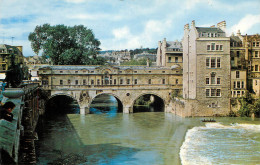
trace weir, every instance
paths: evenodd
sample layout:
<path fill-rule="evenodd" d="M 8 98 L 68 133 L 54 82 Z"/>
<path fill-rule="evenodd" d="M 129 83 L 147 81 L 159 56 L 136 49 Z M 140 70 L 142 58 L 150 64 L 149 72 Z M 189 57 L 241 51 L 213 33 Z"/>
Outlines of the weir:
<path fill-rule="evenodd" d="M 25 84 L 20 88 L 7 88 L 2 92 L 3 96 L 2 103 L 4 103 L 8 101 L 12 101 L 16 106 L 13 112 L 14 118 L 12 122 L 7 121 L 3 119 L 0 120 L 0 152 L 1 150 L 0 159 L 0 164 L 6 163 L 13 164 L 23 163 L 24 164 L 35 164 L 36 160 L 34 144 L 34 140 L 37 138 L 37 134 L 35 132 L 35 128 L 37 124 L 39 115 L 44 114 L 44 102 L 45 98 L 44 91 L 41 90 L 38 83 L 31 83 L 29 84 Z"/>

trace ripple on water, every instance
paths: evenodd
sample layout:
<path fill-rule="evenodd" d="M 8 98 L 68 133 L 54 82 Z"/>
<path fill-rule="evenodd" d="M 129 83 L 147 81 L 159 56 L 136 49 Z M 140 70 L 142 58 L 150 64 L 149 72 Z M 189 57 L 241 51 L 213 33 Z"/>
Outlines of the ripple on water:
<path fill-rule="evenodd" d="M 181 161 L 183 165 L 208 164 L 255 164 L 260 162 L 260 125 L 248 124 L 232 124 L 228 126 L 217 123 L 206 123 L 204 127 L 195 127 L 189 130 L 186 135 L 185 140 L 180 150 L 180 155 Z"/>

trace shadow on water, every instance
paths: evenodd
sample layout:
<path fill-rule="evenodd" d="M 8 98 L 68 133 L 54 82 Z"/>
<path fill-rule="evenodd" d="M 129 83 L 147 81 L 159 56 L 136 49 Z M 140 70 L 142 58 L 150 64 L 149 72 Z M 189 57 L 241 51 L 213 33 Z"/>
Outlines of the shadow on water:
<path fill-rule="evenodd" d="M 130 147 L 126 147 L 120 146 L 120 143 L 111 143 L 99 144 L 85 145 L 81 140 L 75 128 L 66 115 L 62 115 L 60 116 L 56 116 L 56 120 L 55 118 L 42 119 L 42 123 L 38 124 L 37 131 L 40 139 L 42 143 L 36 141 L 37 155 L 38 159 L 37 164 L 51 164 L 55 165 L 60 164 L 89 164 L 93 165 L 98 164 L 118 164 L 129 161 L 134 161 L 133 155 L 140 151 L 140 149 Z"/>
<path fill-rule="evenodd" d="M 79 114 L 79 107 L 77 103 L 73 99 L 66 96 L 56 96 L 49 100 L 46 105 L 46 114 L 40 118 L 36 129 L 39 139 L 40 140 L 35 142 L 36 148 L 36 152 L 38 160 L 36 164 L 89 164 L 93 165 L 98 164 L 119 164 L 123 161 L 132 161 L 135 159 L 131 157 L 137 152 L 141 149 L 120 146 L 120 143 L 112 143 L 96 144 L 86 145 L 81 141 L 80 137 L 77 132 L 67 115 L 68 114 Z M 106 113 L 108 117 L 112 117 L 117 115 L 118 111 L 118 106 L 115 98 L 106 97 L 110 99 L 100 102 L 105 97 L 97 99 L 97 100 L 91 109 L 92 112 L 97 114 L 102 113 Z M 85 129 L 91 129 L 90 127 Z"/>

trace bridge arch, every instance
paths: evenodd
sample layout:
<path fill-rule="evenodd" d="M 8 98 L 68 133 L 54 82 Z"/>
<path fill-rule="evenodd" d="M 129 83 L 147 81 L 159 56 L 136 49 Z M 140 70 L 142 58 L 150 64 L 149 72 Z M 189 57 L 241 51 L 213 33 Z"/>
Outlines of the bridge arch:
<path fill-rule="evenodd" d="M 73 96 L 67 93 L 57 93 L 50 96 L 45 103 L 45 113 L 74 113 L 79 114 L 80 112 L 80 105 L 78 100 Z M 58 110 L 56 112 L 51 110 L 51 108 Z"/>
<path fill-rule="evenodd" d="M 88 107 L 91 108 L 91 104 L 95 101 L 95 99 L 102 96 L 103 95 L 107 95 L 112 96 L 116 99 L 118 106 L 118 111 L 116 112 L 123 112 L 123 105 L 124 105 L 121 99 L 119 99 L 119 98 L 116 94 L 112 93 L 100 93 L 98 94 L 94 97 L 89 100 L 89 104 Z"/>
<path fill-rule="evenodd" d="M 154 108 L 158 108 L 158 106 L 160 106 L 160 110 L 156 109 L 154 110 L 157 111 L 165 112 L 166 104 L 165 98 L 159 94 L 158 93 L 150 92 L 144 92 L 146 93 L 142 93 L 138 95 L 132 100 L 131 107 L 133 114 L 136 110 L 135 109 L 135 102 L 141 97 L 147 95 L 153 96 L 153 97 L 155 96 L 154 100 L 155 99 L 153 103 L 155 103 L 156 107 Z M 161 104 L 163 105 L 158 105 L 158 103 Z"/>

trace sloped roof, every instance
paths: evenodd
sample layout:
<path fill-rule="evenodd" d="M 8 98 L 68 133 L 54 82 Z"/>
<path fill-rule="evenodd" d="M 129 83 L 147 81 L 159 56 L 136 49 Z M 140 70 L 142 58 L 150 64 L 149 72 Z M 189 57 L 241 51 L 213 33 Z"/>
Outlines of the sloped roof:
<path fill-rule="evenodd" d="M 182 48 L 182 43 L 181 42 L 171 41 L 167 41 L 166 44 L 167 48 L 180 48 L 178 49 Z"/>
<path fill-rule="evenodd" d="M 196 27 L 196 28 L 199 33 L 203 32 L 201 33 L 226 33 L 224 31 L 219 28 L 215 27 Z"/>

